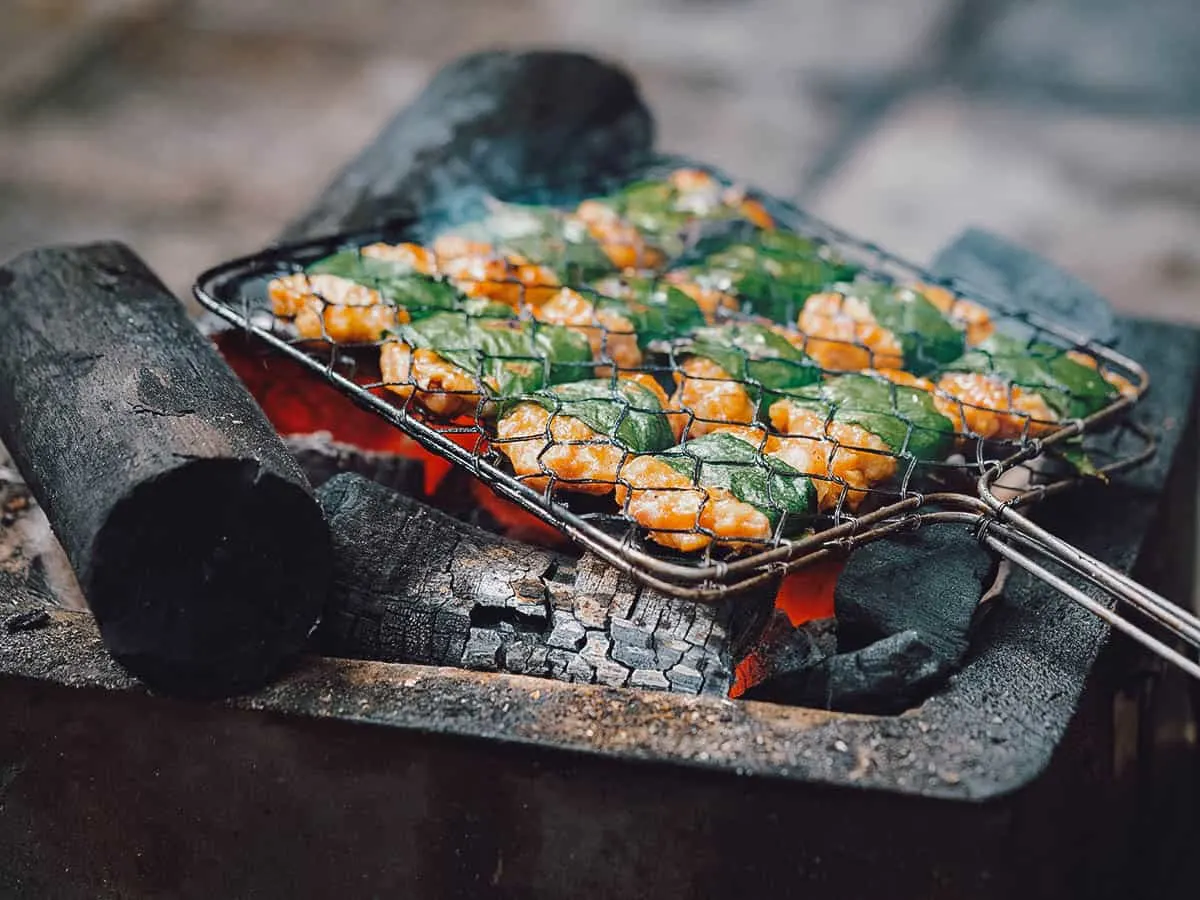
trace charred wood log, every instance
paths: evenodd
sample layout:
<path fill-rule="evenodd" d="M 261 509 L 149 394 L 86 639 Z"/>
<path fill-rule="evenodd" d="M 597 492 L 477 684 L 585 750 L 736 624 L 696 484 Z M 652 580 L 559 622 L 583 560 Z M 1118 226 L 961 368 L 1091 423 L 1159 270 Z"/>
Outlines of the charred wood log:
<path fill-rule="evenodd" d="M 134 254 L 119 244 L 103 243 L 80 247 L 38 250 L 19 257 L 0 270 L 0 435 L 71 559 L 109 650 L 122 665 L 155 689 L 173 693 L 216 696 L 259 686 L 301 649 L 323 602 L 330 572 L 329 533 L 304 476 L 247 392 L 187 319 L 182 307 Z"/>
<path fill-rule="evenodd" d="M 581 559 L 505 539 L 467 524 L 354 474 L 334 478 L 317 491 L 333 533 L 335 563 L 330 602 L 316 636 L 316 650 L 329 655 L 463 667 L 553 678 L 568 681 L 720 695 L 729 693 L 737 650 L 732 635 L 756 631 L 748 623 L 770 614 L 770 596 L 711 606 L 675 600 L 638 586 L 628 577 L 586 555 Z"/>
<path fill-rule="evenodd" d="M 635 83 L 623 71 L 579 53 L 542 51 L 517 53 L 494 50 L 463 57 L 441 69 L 415 101 L 389 123 L 375 141 L 336 177 L 310 210 L 284 231 L 283 240 L 300 240 L 338 231 L 370 227 L 389 219 L 425 211 L 476 188 L 499 196 L 583 177 L 594 178 L 617 171 L 651 151 L 653 120 L 640 98 Z"/>
<path fill-rule="evenodd" d="M 383 486 L 410 496 L 420 495 L 423 489 L 425 474 L 423 461 L 393 453 L 366 450 L 334 440 L 325 431 L 309 434 L 284 436 L 284 444 L 298 463 L 313 486 L 319 487 L 339 474 L 354 473 L 370 479 Z"/>

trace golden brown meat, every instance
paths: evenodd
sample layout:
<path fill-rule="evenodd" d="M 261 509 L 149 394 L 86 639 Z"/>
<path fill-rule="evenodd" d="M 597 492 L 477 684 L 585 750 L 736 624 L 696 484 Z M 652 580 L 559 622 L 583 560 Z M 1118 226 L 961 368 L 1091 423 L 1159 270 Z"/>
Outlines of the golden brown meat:
<path fill-rule="evenodd" d="M 291 319 L 300 337 L 307 340 L 325 339 L 337 343 L 377 342 L 389 330 L 408 321 L 407 312 L 382 298 L 377 291 L 335 275 L 298 273 L 273 279 L 267 288 L 274 314 L 280 318 Z"/>
<path fill-rule="evenodd" d="M 995 330 L 991 317 L 986 308 L 972 301 L 959 297 L 944 288 L 922 284 L 915 286 L 917 290 L 946 315 L 948 319 L 964 331 L 968 345 L 973 346 L 981 343 L 989 337 Z"/>
<path fill-rule="evenodd" d="M 939 402 L 937 407 L 955 423 L 964 423 L 966 432 L 985 439 L 1010 440 L 1043 434 L 1056 428 L 1058 417 L 1039 394 L 1008 384 L 1000 378 L 980 373 L 946 373 L 937 382 L 937 390 L 951 399 L 950 404 L 961 409 L 961 415 L 956 408 L 954 416 Z"/>
<path fill-rule="evenodd" d="M 606 436 L 599 434 L 579 419 L 561 414 L 551 417 L 551 412 L 533 401 L 518 405 L 497 422 L 497 447 L 509 458 L 518 477 L 527 484 L 539 490 L 545 489 L 551 474 L 556 477 L 556 486 L 565 490 L 601 495 L 611 492 L 615 486 L 620 465 L 628 453 Z"/>
<path fill-rule="evenodd" d="M 595 358 L 612 360 L 619 369 L 633 369 L 641 365 L 643 359 L 633 324 L 628 318 L 611 309 L 597 309 L 593 302 L 574 290 L 562 288 L 550 299 L 534 308 L 533 317 L 540 321 L 570 327 L 587 338 Z M 608 374 L 601 369 L 596 371 L 598 375 Z"/>
<path fill-rule="evenodd" d="M 775 454 L 803 474 L 809 475 L 817 492 L 818 507 L 823 510 L 834 509 L 845 492 L 845 506 L 855 511 L 866 496 L 865 491 L 890 479 L 896 472 L 897 462 L 882 439 L 858 425 L 837 422 L 827 423 L 825 417 L 784 398 L 774 403 L 769 411 L 772 427 L 780 433 Z"/>
<path fill-rule="evenodd" d="M 483 297 L 509 306 L 518 311 L 525 307 L 535 308 L 554 297 L 560 289 L 559 279 L 551 269 L 530 263 L 526 258 L 517 254 L 502 255 L 490 244 L 467 240 L 455 235 L 442 235 L 435 240 L 434 247 L 438 270 L 468 297 Z"/>
<path fill-rule="evenodd" d="M 623 220 L 615 210 L 600 201 L 584 200 L 576 209 L 575 216 L 584 223 L 589 233 L 599 244 L 612 263 L 620 270 L 638 270 L 659 268 L 665 261 L 662 252 L 648 245 L 641 233 L 631 224 Z"/>
<path fill-rule="evenodd" d="M 703 529 L 715 536 L 721 545 L 738 546 L 747 542 L 768 540 L 772 534 L 771 522 L 762 511 L 738 499 L 726 490 L 696 486 L 691 478 L 651 455 L 633 457 L 620 468 L 620 482 L 615 497 L 627 516 L 648 530 L 652 539 L 661 545 L 687 552 L 703 550 L 714 538 L 698 530 Z"/>
<path fill-rule="evenodd" d="M 380 364 L 383 384 L 388 390 L 405 398 L 413 397 L 423 407 L 436 415 L 449 418 L 475 412 L 480 399 L 480 387 L 472 375 L 460 367 L 448 362 L 432 350 L 419 349 L 414 353 L 408 345 L 399 341 L 387 341 L 381 348 Z"/>
<path fill-rule="evenodd" d="M 868 368 L 885 369 L 901 369 L 904 361 L 901 342 L 891 331 L 877 322 L 867 303 L 858 297 L 830 292 L 811 295 L 805 302 L 798 319 L 798 327 L 802 337 L 793 336 L 793 341 L 824 368 L 831 371 L 857 371 Z"/>
<path fill-rule="evenodd" d="M 675 205 L 678 209 L 692 212 L 701 217 L 710 215 L 722 206 L 738 210 L 747 220 L 763 229 L 774 229 L 774 221 L 759 202 L 746 197 L 744 190 L 738 187 L 723 188 L 719 181 L 705 171 L 693 168 L 681 168 L 672 172 L 667 181 L 680 193 Z"/>
<path fill-rule="evenodd" d="M 684 271 L 668 273 L 665 277 L 667 283 L 677 288 L 694 300 L 703 313 L 706 320 L 711 324 L 716 320 L 718 310 L 738 311 L 738 300 L 732 295 L 717 288 L 702 286 Z"/>
<path fill-rule="evenodd" d="M 536 489 L 545 489 L 549 473 L 557 476 L 556 488 L 602 495 L 614 490 L 620 465 L 631 454 L 606 435 L 600 434 L 578 418 L 560 413 L 553 416 L 542 404 L 526 402 L 518 405 L 499 419 L 495 444 L 510 460 L 517 475 Z M 667 406 L 666 394 L 654 379 L 646 373 L 631 373 L 620 378 L 636 383 L 653 394 L 660 408 Z M 551 437 L 547 441 L 547 425 Z"/>
<path fill-rule="evenodd" d="M 680 439 L 693 439 L 713 431 L 723 425 L 747 425 L 755 420 L 755 406 L 745 386 L 733 379 L 725 369 L 706 357 L 694 356 L 685 359 L 674 376 L 678 384 L 669 404 L 672 410 L 690 410 L 693 415 L 690 424 L 686 411 L 671 416 L 672 428 Z"/>
<path fill-rule="evenodd" d="M 423 246 L 412 243 L 405 243 L 394 245 L 383 243 L 376 243 L 362 248 L 361 252 L 362 256 L 380 259 L 403 264 L 410 267 L 413 271 L 425 275 L 437 275 L 437 261 L 433 252 Z"/>

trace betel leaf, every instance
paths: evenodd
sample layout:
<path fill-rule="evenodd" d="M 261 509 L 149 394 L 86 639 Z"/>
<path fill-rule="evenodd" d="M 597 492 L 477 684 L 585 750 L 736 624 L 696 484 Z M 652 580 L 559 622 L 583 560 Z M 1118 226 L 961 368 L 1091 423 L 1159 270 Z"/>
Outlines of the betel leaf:
<path fill-rule="evenodd" d="M 488 202 L 489 214 L 483 218 L 462 224 L 446 232 L 474 241 L 492 245 L 500 253 L 521 255 L 531 262 L 551 268 L 565 281 L 591 280 L 613 271 L 614 266 L 599 243 L 590 234 L 584 224 L 556 209 L 549 207 L 508 203 L 492 200 Z"/>
<path fill-rule="evenodd" d="M 572 382 L 541 390 L 523 399 L 535 402 L 552 412 L 578 419 L 598 434 L 608 436 L 622 446 L 636 453 L 659 452 L 674 444 L 674 436 L 658 398 L 651 390 L 630 380 L 621 380 L 614 386 L 609 379 L 592 379 L 584 381 Z"/>
<path fill-rule="evenodd" d="M 709 226 L 732 226 L 757 227 L 746 215 L 739 203 L 728 201 L 725 185 L 715 179 L 710 182 L 697 181 L 696 188 L 682 189 L 669 178 L 635 181 L 613 193 L 593 199 L 613 210 L 619 217 L 637 230 L 650 245 L 661 251 L 669 258 L 677 257 Z"/>
<path fill-rule="evenodd" d="M 1107 482 L 1108 478 L 1096 465 L 1085 447 L 1082 436 L 1076 436 L 1057 445 L 1052 449 L 1052 454 L 1065 462 L 1073 468 L 1078 475 L 1086 477 L 1092 477 Z"/>
<path fill-rule="evenodd" d="M 600 309 L 607 309 L 620 313 L 632 322 L 639 346 L 644 349 L 653 342 L 673 340 L 707 324 L 703 312 L 692 298 L 678 289 L 643 278 L 608 279 L 595 285 L 595 289 L 604 296 L 596 303 Z"/>
<path fill-rule="evenodd" d="M 823 420 L 858 426 L 877 436 L 895 453 L 906 452 L 921 460 L 941 459 L 950 451 L 955 432 L 953 422 L 938 411 L 930 392 L 894 384 L 885 380 L 862 374 L 847 374 L 832 378 L 822 384 L 809 386 L 786 394 L 787 399 L 818 414 Z"/>
<path fill-rule="evenodd" d="M 631 183 L 612 194 L 597 200 L 610 208 L 640 231 L 655 234 L 679 230 L 686 225 L 689 216 L 675 207 L 677 192 L 668 181 L 652 180 Z"/>
<path fill-rule="evenodd" d="M 798 516 L 813 514 L 817 495 L 810 479 L 780 459 L 760 453 L 759 447 L 730 433 L 718 432 L 688 441 L 658 456 L 661 460 L 702 487 L 726 489 L 737 498 L 763 512 L 774 527 L 783 514 Z"/>
<path fill-rule="evenodd" d="M 703 287 L 731 293 L 740 300 L 744 309 L 782 324 L 794 323 L 807 297 L 833 283 L 852 277 L 857 270 L 855 266 L 841 259 L 827 246 L 790 232 L 776 230 L 761 232 L 751 240 L 732 243 L 711 252 L 700 262 L 677 270 Z"/>
<path fill-rule="evenodd" d="M 448 282 L 418 272 L 403 262 L 364 256 L 357 250 L 350 249 L 340 252 L 311 264 L 306 270 L 308 275 L 325 274 L 341 277 L 378 291 L 383 298 L 405 309 L 414 318 L 441 310 L 453 310 L 461 300 L 458 291 Z"/>
<path fill-rule="evenodd" d="M 540 323 L 470 317 L 461 313 L 438 313 L 401 326 L 397 331 L 402 340 L 414 347 L 432 350 L 448 361 L 471 373 L 483 378 L 490 394 L 496 397 L 507 397 L 535 391 L 547 384 L 555 384 L 579 379 L 591 373 L 592 351 L 585 337 L 568 328 Z"/>
<path fill-rule="evenodd" d="M 768 392 L 785 391 L 820 381 L 822 372 L 815 362 L 781 335 L 763 325 L 739 322 L 700 328 L 676 347 L 676 356 L 697 356 L 709 359 L 726 371 L 735 380 L 750 382 L 747 389 L 755 389 L 758 384 Z"/>
<path fill-rule="evenodd" d="M 836 285 L 830 289 L 849 297 L 855 297 L 865 302 L 877 323 L 897 337 L 901 345 L 906 370 L 917 375 L 924 375 L 961 356 L 965 347 L 965 335 L 937 307 L 921 294 L 911 289 L 878 282 L 860 281 L 850 284 Z"/>
<path fill-rule="evenodd" d="M 459 308 L 462 312 L 471 317 L 486 319 L 513 319 L 515 314 L 512 306 L 481 296 L 466 298 L 460 303 Z"/>
<path fill-rule="evenodd" d="M 1031 342 L 997 333 L 946 367 L 946 371 L 992 374 L 1027 391 L 1038 394 L 1061 418 L 1082 418 L 1100 410 L 1116 399 L 1118 392 L 1097 370 L 1071 359 L 1063 348 L 1044 342 Z"/>

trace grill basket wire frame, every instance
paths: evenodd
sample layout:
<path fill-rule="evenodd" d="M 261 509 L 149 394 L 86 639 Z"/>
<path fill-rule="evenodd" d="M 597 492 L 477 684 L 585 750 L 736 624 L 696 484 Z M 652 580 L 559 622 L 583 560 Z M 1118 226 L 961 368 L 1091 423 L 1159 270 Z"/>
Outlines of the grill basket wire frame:
<path fill-rule="evenodd" d="M 450 404 L 473 409 L 473 415 L 440 420 L 421 409 L 410 363 L 408 383 L 397 384 L 369 371 L 363 352 L 377 353 L 384 340 L 350 343 L 330 338 L 326 311 L 353 309 L 319 298 L 320 339 L 298 337 L 294 328 L 281 324 L 262 295 L 267 278 L 303 272 L 305 266 L 335 252 L 379 243 L 427 242 L 435 217 L 401 220 L 371 230 L 273 248 L 214 268 L 200 276 L 193 292 L 203 306 L 325 378 L 358 404 L 405 431 L 427 449 L 470 471 L 498 494 L 550 524 L 615 567 L 666 593 L 704 603 L 774 582 L 787 572 L 888 535 L 940 521 L 971 524 L 988 547 L 1049 583 L 1143 645 L 1200 678 L 1200 666 L 1045 567 L 1048 562 L 1123 601 L 1192 646 L 1200 648 L 1200 621 L 1118 572 L 1047 533 L 1016 511 L 1078 485 L 1084 478 L 1045 464 L 1049 455 L 1086 435 L 1100 479 L 1130 469 L 1154 455 L 1154 437 L 1122 416 L 1149 387 L 1148 375 L 1135 361 L 1036 314 L 985 303 L 993 320 L 1011 322 L 1034 340 L 1086 355 L 1100 371 L 1116 373 L 1132 388 L 1104 407 L 1079 420 L 1044 422 L 1016 408 L 1020 384 L 1008 383 L 1007 409 L 975 407 L 978 411 L 1021 421 L 1019 435 L 1007 441 L 961 440 L 953 461 L 922 461 L 907 451 L 915 427 L 910 419 L 900 452 L 842 442 L 831 432 L 835 411 L 830 407 L 823 434 L 791 437 L 825 444 L 830 461 L 842 452 L 892 457 L 896 470 L 887 487 L 868 486 L 862 513 L 850 508 L 851 486 L 828 470 L 803 474 L 837 484 L 837 500 L 827 514 L 806 522 L 811 534 L 791 539 L 782 531 L 788 516 L 780 516 L 769 538 L 742 542 L 740 554 L 730 554 L 711 539 L 697 557 L 664 552 L 645 541 L 646 532 L 623 515 L 596 511 L 559 486 L 564 480 L 547 467 L 543 457 L 552 445 L 595 447 L 595 440 L 556 440 L 550 433 L 562 404 L 548 408 L 538 474 L 516 478 L 498 448 L 507 443 L 483 424 L 496 411 L 480 386 L 486 365 L 547 365 L 546 356 L 486 357 L 476 349 L 475 388 L 441 391 Z M 765 197 L 763 203 L 778 224 L 859 265 L 859 273 L 885 283 L 937 285 L 952 294 L 951 316 L 969 298 L 959 285 L 940 280 L 881 248 L 859 241 L 793 207 Z M 570 319 L 570 325 L 591 338 L 599 353 L 572 378 L 601 377 L 616 383 L 616 371 L 629 372 L 613 356 L 614 341 L 635 336 L 596 317 L 602 295 L 569 279 L 562 282 L 591 303 L 591 320 Z M 530 321 L 528 291 L 558 286 L 522 280 L 509 264 L 501 277 L 480 275 L 475 283 L 515 289 L 520 327 L 537 336 L 541 323 Z M 634 369 L 661 380 L 682 375 L 681 344 L 671 342 Z M 756 422 L 768 391 L 753 376 L 735 380 L 751 393 Z M 769 432 L 759 424 L 753 467 L 777 469 L 765 452 Z M 833 342 L 821 337 L 822 343 L 841 343 L 875 361 L 877 349 L 857 339 Z M 625 400 L 613 429 L 642 409 Z M 964 422 L 972 407 L 956 397 L 958 422 Z M 699 525 L 703 498 L 690 534 L 716 536 Z M 702 417 L 683 409 L 689 430 Z M 752 321 L 744 313 L 729 313 L 728 322 Z M 619 467 L 631 457 L 621 448 Z M 1107 438 L 1095 434 L 1110 424 Z M 808 348 L 812 334 L 798 342 Z M 529 440 L 525 433 L 507 442 Z M 631 488 L 618 474 L 616 484 Z"/>

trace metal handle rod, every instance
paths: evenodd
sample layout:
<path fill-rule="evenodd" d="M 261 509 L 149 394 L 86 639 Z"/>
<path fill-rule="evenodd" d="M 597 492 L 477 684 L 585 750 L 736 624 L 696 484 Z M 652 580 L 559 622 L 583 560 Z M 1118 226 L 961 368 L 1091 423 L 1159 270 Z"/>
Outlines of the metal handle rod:
<path fill-rule="evenodd" d="M 1099 584 L 1120 600 L 1129 604 L 1146 615 L 1167 626 L 1200 649 L 1200 619 L 1124 574 L 1057 537 L 1026 518 L 1007 509 L 1002 509 L 999 518 L 1013 532 L 1037 542 L 1048 556 L 1067 565 Z"/>
<path fill-rule="evenodd" d="M 1058 556 L 1049 548 L 1025 534 L 1000 525 L 1003 529 L 1004 539 L 1019 544 L 1026 550 L 1042 554 L 1056 563 L 1097 584 L 1144 615 L 1166 628 L 1196 648 L 1200 650 L 1200 622 L 1183 609 L 1138 585 L 1142 593 L 1148 593 L 1157 603 L 1143 603 L 1140 593 L 1134 600 L 1095 577 L 1095 573 L 1084 568 L 1071 559 Z"/>
<path fill-rule="evenodd" d="M 998 537 L 989 534 L 984 536 L 983 542 L 1000 555 L 1026 570 L 1079 604 L 1114 628 L 1165 660 L 1175 665 L 1196 679 L 1200 681 L 1200 664 L 1182 654 L 1162 641 L 1125 619 L 1109 608 L 1057 575 L 1030 559 Z"/>

